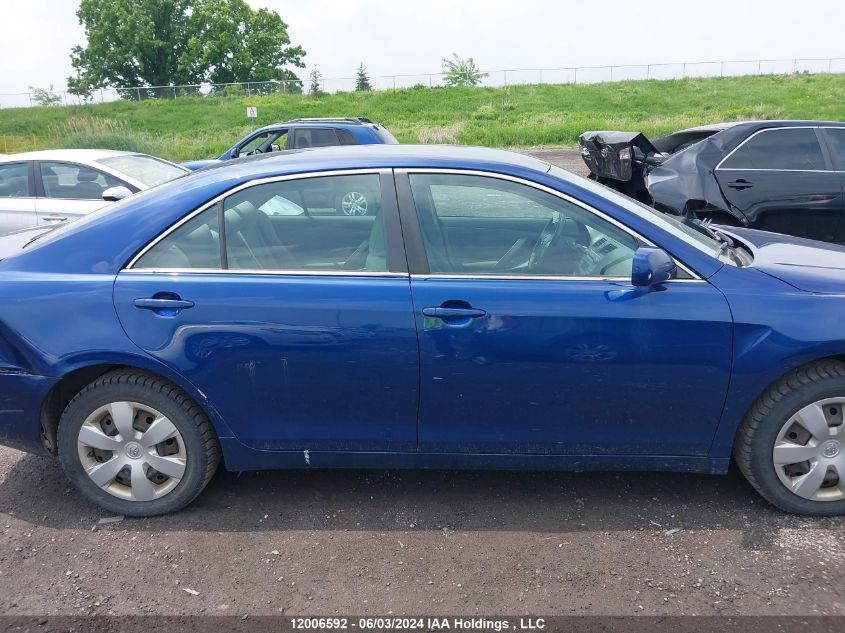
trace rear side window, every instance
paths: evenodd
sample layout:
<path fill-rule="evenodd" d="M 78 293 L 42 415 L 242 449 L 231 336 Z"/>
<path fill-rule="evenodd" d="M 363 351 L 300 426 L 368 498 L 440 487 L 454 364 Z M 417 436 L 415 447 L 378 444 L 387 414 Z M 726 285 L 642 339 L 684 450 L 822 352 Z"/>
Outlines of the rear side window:
<path fill-rule="evenodd" d="M 219 209 L 217 205 L 203 211 L 157 243 L 135 263 L 134 268 L 149 269 L 212 269 L 284 271 L 356 271 L 387 272 L 386 238 L 381 208 L 380 182 L 378 174 L 364 174 L 307 178 L 256 185 L 233 194 L 225 199 L 223 207 L 223 232 L 219 224 Z"/>
<path fill-rule="evenodd" d="M 827 128 L 826 133 L 830 143 L 833 154 L 834 166 L 835 170 L 845 171 L 845 129 Z"/>
<path fill-rule="evenodd" d="M 97 170 L 85 166 L 74 164 L 42 162 L 39 167 L 46 198 L 95 200 L 101 199 L 103 191 L 108 188 L 125 184 L 115 178 Z"/>
<path fill-rule="evenodd" d="M 809 128 L 791 128 L 785 129 L 766 130 L 751 137 L 721 164 L 720 168 L 731 169 L 786 170 L 825 170 L 826 166 L 820 145 L 814 130 Z"/>
<path fill-rule="evenodd" d="M 229 269 L 270 270 L 350 271 L 386 272 L 387 268 L 385 233 L 382 215 L 379 177 L 375 174 L 330 176 L 289 180 L 255 186 L 236 193 L 226 199 L 224 209 L 225 236 L 228 265 Z"/>
<path fill-rule="evenodd" d="M 222 267 L 221 260 L 218 207 L 215 205 L 196 216 L 169 234 L 136 262 L 134 268 L 163 269 L 218 269 Z"/>
<path fill-rule="evenodd" d="M 21 197 L 30 197 L 29 180 L 29 167 L 27 163 L 0 164 L 0 198 Z"/>
<path fill-rule="evenodd" d="M 353 145 L 357 144 L 355 139 L 353 135 L 348 130 L 342 129 L 337 129 L 336 132 L 337 133 L 340 145 Z"/>
<path fill-rule="evenodd" d="M 302 149 L 316 147 L 335 146 L 339 144 L 337 135 L 334 129 L 324 128 L 305 128 L 296 130 L 295 143 L 295 149 Z"/>

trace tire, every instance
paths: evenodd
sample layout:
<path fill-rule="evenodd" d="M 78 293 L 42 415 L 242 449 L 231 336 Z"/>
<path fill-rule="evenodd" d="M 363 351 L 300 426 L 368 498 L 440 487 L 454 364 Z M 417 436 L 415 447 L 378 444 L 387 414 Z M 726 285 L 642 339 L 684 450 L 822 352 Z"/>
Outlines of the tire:
<path fill-rule="evenodd" d="M 829 478 L 835 479 L 839 470 L 845 471 L 845 426 L 841 423 L 843 409 L 839 402 L 845 403 L 845 362 L 826 360 L 813 363 L 792 371 L 766 390 L 757 400 L 745 417 L 737 433 L 733 454 L 737 465 L 752 486 L 768 501 L 782 510 L 797 514 L 817 516 L 833 516 L 845 514 L 845 496 L 838 491 L 845 491 L 845 483 L 840 482 L 831 488 Z M 793 449 L 793 437 L 809 451 L 818 444 L 817 455 L 799 463 L 789 464 L 781 458 L 781 466 L 775 463 L 774 451 L 777 443 L 780 448 Z M 816 490 L 815 498 L 807 498 L 796 493 L 800 477 L 817 468 L 822 468 L 818 473 L 824 473 L 824 484 Z M 815 427 L 804 420 L 818 419 L 815 435 L 804 429 Z M 821 418 L 814 418 L 810 414 L 817 409 L 821 411 Z M 808 480 L 805 494 L 816 486 Z M 839 452 L 840 437 L 843 442 Z"/>
<path fill-rule="evenodd" d="M 67 476 L 74 486 L 90 500 L 110 513 L 132 516 L 147 517 L 178 511 L 195 499 L 210 481 L 220 462 L 220 450 L 215 431 L 205 414 L 184 391 L 160 377 L 138 370 L 125 369 L 107 373 L 80 391 L 66 407 L 59 422 L 57 437 L 60 461 Z M 108 477 L 122 462 L 125 466 L 108 484 L 98 485 L 91 477 Z M 154 469 L 153 464 L 170 474 L 164 474 Z M 125 441 L 118 428 L 127 430 Z M 161 436 L 166 438 L 147 447 Z M 154 431 L 151 420 L 158 425 Z M 149 425 L 140 432 L 139 426 Z M 100 445 L 109 449 L 100 451 Z"/>

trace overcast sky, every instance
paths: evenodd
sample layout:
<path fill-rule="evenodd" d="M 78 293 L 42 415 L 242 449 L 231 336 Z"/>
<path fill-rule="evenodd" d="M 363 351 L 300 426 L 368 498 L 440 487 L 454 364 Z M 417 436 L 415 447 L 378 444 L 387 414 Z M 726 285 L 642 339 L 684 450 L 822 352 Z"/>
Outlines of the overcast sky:
<path fill-rule="evenodd" d="M 318 65 L 324 77 L 350 77 L 359 61 L 363 61 L 372 75 L 439 73 L 441 58 L 455 52 L 463 56 L 473 56 L 482 69 L 528 68 L 742 59 L 845 57 L 845 0 L 609 0 L 248 0 L 252 6 L 275 9 L 290 26 L 291 39 L 307 50 L 307 66 Z M 29 85 L 62 89 L 71 70 L 68 53 L 73 45 L 83 43 L 84 33 L 75 15 L 78 0 L 0 0 L 0 16 L 3 28 L 0 38 L 0 93 L 26 91 Z"/>

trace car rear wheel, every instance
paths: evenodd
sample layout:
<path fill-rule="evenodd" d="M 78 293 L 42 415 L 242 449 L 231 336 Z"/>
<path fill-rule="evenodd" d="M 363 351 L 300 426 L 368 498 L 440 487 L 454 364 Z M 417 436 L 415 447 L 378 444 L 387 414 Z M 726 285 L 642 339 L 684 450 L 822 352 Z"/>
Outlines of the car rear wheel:
<path fill-rule="evenodd" d="M 845 426 L 842 421 L 845 408 L 845 363 L 837 361 L 822 361 L 794 370 L 771 387 L 759 398 L 747 415 L 738 433 L 733 454 L 738 466 L 752 485 L 771 503 L 784 510 L 800 514 L 826 516 L 845 514 Z"/>
<path fill-rule="evenodd" d="M 219 447 L 213 427 L 201 409 L 179 388 L 160 378 L 141 371 L 119 370 L 104 375 L 86 387 L 68 404 L 59 423 L 58 436 L 59 455 L 67 477 L 85 496 L 109 512 L 132 516 L 152 516 L 181 509 L 200 493 L 214 474 L 220 459 Z"/>

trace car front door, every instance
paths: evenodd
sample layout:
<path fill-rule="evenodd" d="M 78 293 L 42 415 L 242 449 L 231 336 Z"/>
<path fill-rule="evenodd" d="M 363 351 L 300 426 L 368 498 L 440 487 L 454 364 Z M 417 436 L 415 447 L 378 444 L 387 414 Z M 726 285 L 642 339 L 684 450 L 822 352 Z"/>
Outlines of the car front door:
<path fill-rule="evenodd" d="M 632 256 L 643 240 L 593 210 L 531 183 L 476 173 L 416 172 L 396 175 L 411 272 L 411 286 L 420 343 L 420 450 L 472 453 L 651 455 L 705 455 L 718 422 L 730 374 L 732 325 L 727 302 L 717 289 L 688 273 L 653 292 L 642 293 L 630 284 Z"/>
<path fill-rule="evenodd" d="M 32 180 L 32 163 L 28 161 L 11 163 L 0 163 L 0 236 L 21 229 L 32 227 L 37 225 L 36 205 Z"/>
<path fill-rule="evenodd" d="M 845 206 L 839 175 L 831 170 L 823 152 L 817 129 L 809 127 L 767 129 L 754 134 L 724 159 L 716 168 L 715 175 L 722 192 L 728 202 L 745 215 L 753 228 L 831 242 L 836 240 Z"/>
<path fill-rule="evenodd" d="M 184 376 L 204 392 L 243 444 L 266 450 L 348 450 L 371 451 L 415 450 L 417 440 L 418 348 L 392 175 L 387 171 L 289 178 L 243 187 L 193 215 L 145 249 L 116 279 L 114 298 L 118 315 L 127 333 L 138 346 Z M 358 179 L 358 185 L 379 192 L 381 212 L 373 216 L 340 216 L 310 212 L 304 193 L 315 179 Z M 288 212 L 304 205 L 301 215 Z"/>
<path fill-rule="evenodd" d="M 126 183 L 110 175 L 87 166 L 75 163 L 38 161 L 35 166 L 35 177 L 37 194 L 36 205 L 39 225 L 49 226 L 77 219 L 109 203 L 102 199 L 102 193 L 108 188 L 118 186 L 128 186 Z"/>

